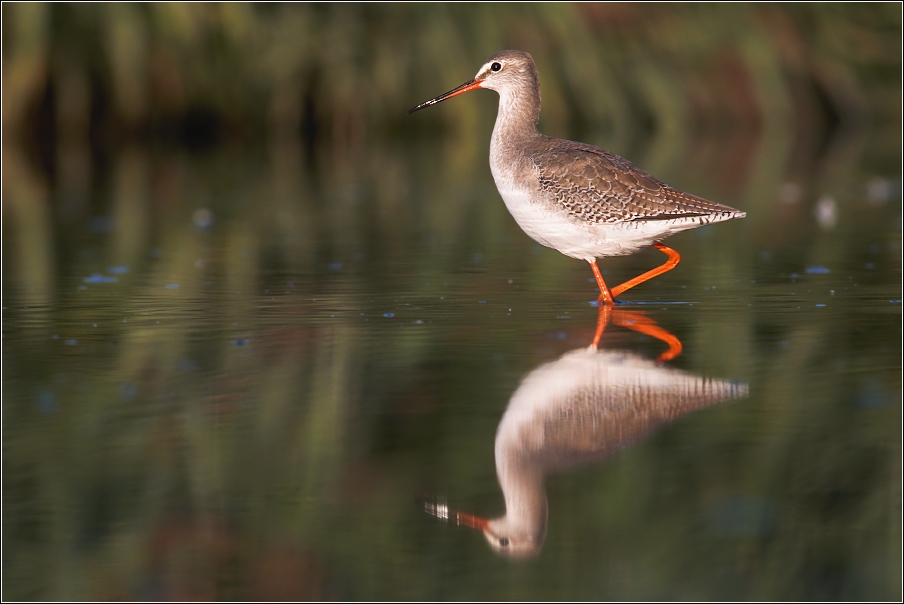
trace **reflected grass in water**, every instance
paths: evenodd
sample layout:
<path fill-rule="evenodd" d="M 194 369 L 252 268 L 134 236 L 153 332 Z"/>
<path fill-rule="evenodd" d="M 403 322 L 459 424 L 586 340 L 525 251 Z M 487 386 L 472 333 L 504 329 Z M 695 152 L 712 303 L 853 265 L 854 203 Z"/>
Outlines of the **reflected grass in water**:
<path fill-rule="evenodd" d="M 423 175 L 446 174 L 429 154 L 397 155 L 387 147 L 356 171 L 340 166 L 326 178 L 294 169 L 301 155 L 190 158 L 125 154 L 98 213 L 141 234 L 131 247 L 118 232 L 92 232 L 89 224 L 57 231 L 46 289 L 30 287 L 25 229 L 6 241 L 4 280 L 4 540 L 10 552 L 8 595 L 24 598 L 268 597 L 275 592 L 322 598 L 527 598 L 562 597 L 653 598 L 676 592 L 696 597 L 816 597 L 820 594 L 888 594 L 896 584 L 896 517 L 900 318 L 899 232 L 888 227 L 898 208 L 868 205 L 856 193 L 836 200 L 845 221 L 825 232 L 805 210 L 750 228 L 679 235 L 684 261 L 676 271 L 628 295 L 683 341 L 686 352 L 672 364 L 690 373 L 731 377 L 751 383 L 746 404 L 700 412 L 605 464 L 550 480 L 548 495 L 557 512 L 541 557 L 521 567 L 498 565 L 478 541 L 425 520 L 411 499 L 421 492 L 443 492 L 468 509 L 502 512 L 493 467 L 493 438 L 506 401 L 524 374 L 593 338 L 596 294 L 583 265 L 534 246 L 507 218 L 487 175 L 467 185 L 440 187 Z M 655 358 L 662 346 L 641 335 L 614 332 L 611 345 Z M 651 254 L 607 263 L 607 271 L 631 275 L 656 258 Z M 214 222 L 202 229 L 193 221 L 198 207 L 210 210 Z M 84 283 L 94 273 L 117 276 L 116 283 Z M 404 226 L 387 218 L 404 207 Z M 387 202 L 381 190 L 408 191 Z M 867 181 L 855 164 L 851 183 Z M 829 274 L 806 274 L 817 263 Z"/>

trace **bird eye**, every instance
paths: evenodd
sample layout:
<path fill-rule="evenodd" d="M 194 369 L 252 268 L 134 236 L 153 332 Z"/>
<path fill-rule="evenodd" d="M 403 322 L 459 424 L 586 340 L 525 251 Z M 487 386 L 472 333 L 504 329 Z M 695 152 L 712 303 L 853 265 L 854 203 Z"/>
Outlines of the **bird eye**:
<path fill-rule="evenodd" d="M 499 62 L 494 62 L 491 66 L 491 70 L 495 72 L 497 72 L 501 70 L 502 66 Z"/>
<path fill-rule="evenodd" d="M 499 539 L 499 545 L 502 547 L 507 547 L 509 544 L 509 539 L 504 537 L 503 537 Z"/>

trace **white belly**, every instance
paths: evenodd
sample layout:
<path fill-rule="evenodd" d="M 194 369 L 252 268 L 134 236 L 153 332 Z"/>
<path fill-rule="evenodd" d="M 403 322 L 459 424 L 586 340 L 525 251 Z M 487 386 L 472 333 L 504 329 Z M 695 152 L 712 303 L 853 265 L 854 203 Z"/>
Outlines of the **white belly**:
<path fill-rule="evenodd" d="M 499 191 L 509 211 L 523 231 L 540 244 L 555 249 L 568 256 L 590 262 L 597 258 L 630 254 L 666 236 L 693 225 L 676 225 L 673 221 L 633 222 L 615 224 L 582 222 L 561 211 L 545 208 L 540 204 L 531 202 L 528 195 L 515 189 L 499 187 Z"/>

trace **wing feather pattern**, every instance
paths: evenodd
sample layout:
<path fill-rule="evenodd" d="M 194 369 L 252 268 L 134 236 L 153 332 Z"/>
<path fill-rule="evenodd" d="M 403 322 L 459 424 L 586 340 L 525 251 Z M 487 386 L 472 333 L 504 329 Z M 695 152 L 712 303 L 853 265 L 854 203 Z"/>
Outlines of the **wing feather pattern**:
<path fill-rule="evenodd" d="M 608 223 L 684 219 L 705 216 L 721 219 L 744 216 L 743 212 L 675 189 L 654 178 L 627 160 L 595 146 L 544 137 L 547 141 L 538 149 L 534 149 L 529 155 L 536 169 L 540 188 L 547 198 L 564 209 L 571 215 L 583 221 L 597 223 Z"/>

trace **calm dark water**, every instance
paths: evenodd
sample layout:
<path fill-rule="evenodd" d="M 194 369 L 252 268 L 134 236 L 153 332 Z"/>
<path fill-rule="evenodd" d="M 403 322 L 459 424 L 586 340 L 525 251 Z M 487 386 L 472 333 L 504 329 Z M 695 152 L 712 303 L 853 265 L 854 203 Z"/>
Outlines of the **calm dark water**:
<path fill-rule="evenodd" d="M 307 159 L 298 148 L 230 149 L 194 156 L 125 149 L 113 156 L 101 179 L 78 191 L 46 178 L 15 154 L 6 155 L 3 260 L 3 596 L 15 599 L 660 599 L 897 599 L 901 580 L 901 188 L 896 147 L 875 134 L 846 157 L 797 177 L 774 159 L 782 141 L 761 143 L 742 175 L 712 169 L 705 154 L 639 163 L 671 184 L 748 212 L 748 218 L 684 233 L 667 240 L 684 256 L 678 269 L 628 292 L 583 372 L 565 366 L 592 342 L 597 324 L 596 291 L 588 265 L 535 245 L 509 217 L 493 185 L 484 154 L 437 141 Z M 425 514 L 423 500 L 492 519 L 507 513 L 496 474 L 497 429 L 512 484 L 547 495 L 548 522 L 524 559 L 498 554 L 478 532 Z M 652 250 L 600 263 L 613 285 L 662 262 Z M 670 362 L 655 363 L 668 344 L 635 328 L 640 320 L 681 341 L 684 351 Z M 504 429 L 499 423 L 508 409 L 523 423 Z"/>

